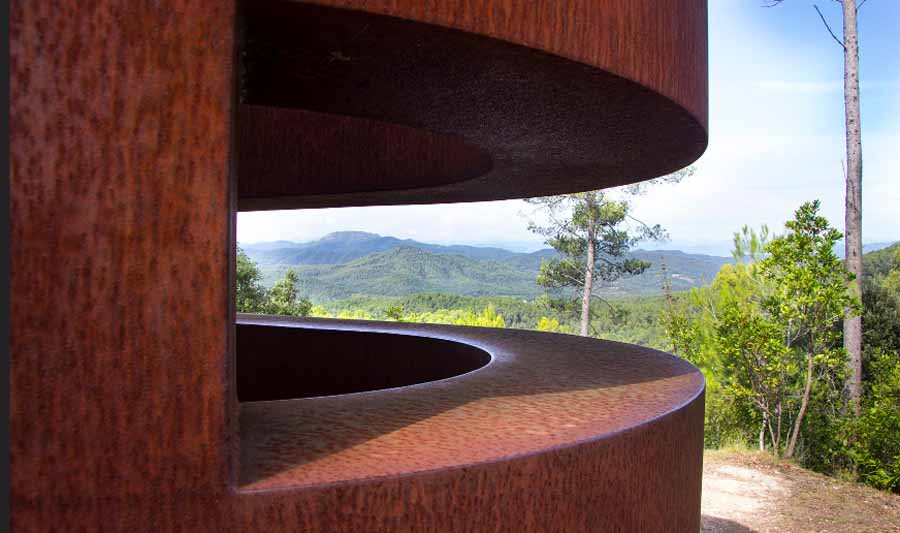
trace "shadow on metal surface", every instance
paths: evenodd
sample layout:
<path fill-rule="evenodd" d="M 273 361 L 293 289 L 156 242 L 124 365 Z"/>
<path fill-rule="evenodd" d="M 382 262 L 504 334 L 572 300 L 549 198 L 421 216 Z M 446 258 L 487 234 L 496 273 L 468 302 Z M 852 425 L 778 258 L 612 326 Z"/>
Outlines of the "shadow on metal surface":
<path fill-rule="evenodd" d="M 688 397 L 690 377 L 698 372 L 691 364 L 664 353 L 625 344 L 573 336 L 516 330 L 370 322 L 244 316 L 240 317 L 237 329 L 238 392 L 241 403 L 241 485 L 246 487 L 377 439 L 385 445 L 372 453 L 420 464 L 453 461 L 456 446 L 461 457 L 490 431 L 496 435 L 494 445 L 503 448 L 504 435 L 521 434 L 530 443 L 560 444 L 553 431 L 591 420 L 594 436 L 645 423 L 667 412 Z M 324 480 L 351 479 L 360 459 L 354 455 L 355 461 L 344 464 L 345 474 L 327 473 Z M 429 431 L 420 435 L 410 427 L 428 424 Z M 522 453 L 521 445 L 511 446 L 507 453 Z M 476 426 L 482 428 L 480 434 L 465 436 Z M 436 445 L 414 441 L 421 438 L 433 439 Z M 491 409 L 481 410 L 477 404 L 491 403 Z M 315 476 L 297 483 L 323 481 Z M 672 387 L 681 377 L 683 384 Z"/>

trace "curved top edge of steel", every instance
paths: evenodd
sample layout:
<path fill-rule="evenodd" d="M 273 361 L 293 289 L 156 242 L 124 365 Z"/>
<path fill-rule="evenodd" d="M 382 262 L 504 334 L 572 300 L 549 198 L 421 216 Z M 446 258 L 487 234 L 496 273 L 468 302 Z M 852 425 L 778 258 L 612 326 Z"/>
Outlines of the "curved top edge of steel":
<path fill-rule="evenodd" d="M 612 0 L 540 1 L 521 6 L 507 0 L 471 0 L 430 6 L 413 0 L 326 0 L 311 2 L 266 2 L 249 5 L 243 18 L 241 101 L 238 117 L 238 208 L 248 210 L 461 202 L 522 198 L 605 188 L 650 179 L 683 168 L 701 156 L 706 147 L 708 94 L 706 0 Z"/>
<path fill-rule="evenodd" d="M 697 368 L 684 360 L 653 349 L 583 337 L 520 330 L 364 321 L 276 317 L 240 314 L 238 318 L 238 337 L 242 326 L 261 326 L 304 333 L 304 354 L 308 351 L 315 332 L 363 332 L 393 336 L 417 336 L 445 340 L 480 348 L 493 356 L 489 364 L 465 374 L 428 383 L 359 393 L 301 399 L 241 403 L 241 491 L 282 489 L 403 475 L 489 463 L 604 439 L 625 431 L 650 426 L 688 406 L 702 394 L 706 382 Z M 426 357 L 425 353 L 408 353 L 411 359 Z M 378 341 L 366 348 L 378 352 Z"/>

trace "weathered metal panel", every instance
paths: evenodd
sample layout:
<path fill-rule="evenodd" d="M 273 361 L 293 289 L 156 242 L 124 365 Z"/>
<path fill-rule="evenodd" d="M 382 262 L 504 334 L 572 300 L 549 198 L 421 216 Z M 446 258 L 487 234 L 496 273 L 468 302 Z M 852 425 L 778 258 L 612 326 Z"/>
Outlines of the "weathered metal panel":
<path fill-rule="evenodd" d="M 703 410 L 702 377 L 686 365 L 628 345 L 514 331 L 466 330 L 469 340 L 503 356 L 473 373 L 439 382 L 295 405 L 295 401 L 246 404 L 239 433 L 232 339 L 235 327 L 232 299 L 235 196 L 232 119 L 237 113 L 233 88 L 236 7 L 232 2 L 175 0 L 72 3 L 17 0 L 11 5 L 11 407 L 12 525 L 16 530 L 359 531 L 534 531 L 697 530 L 699 518 Z M 416 32 L 436 26 L 477 35 L 453 41 L 502 55 L 516 47 L 512 65 L 531 57 L 540 65 L 569 65 L 545 70 L 548 92 L 560 87 L 552 74 L 594 68 L 598 79 L 626 78 L 645 87 L 615 95 L 658 104 L 638 106 L 637 117 L 686 117 L 660 126 L 686 129 L 694 149 L 658 157 L 691 158 L 705 147 L 705 2 L 698 0 L 571 2 L 537 1 L 524 10 L 506 0 L 482 0 L 425 5 L 406 1 L 334 4 L 409 20 Z M 481 142 L 413 131 L 404 137 L 443 154 L 445 177 L 484 172 L 483 152 L 497 162 L 497 149 L 516 137 L 485 131 Z M 432 192 L 384 189 L 389 197 L 359 197 L 348 203 L 434 201 Z M 560 140 L 551 120 L 534 140 L 533 150 L 551 152 Z M 572 105 L 600 98 L 579 81 L 563 88 Z M 407 333 L 438 337 L 464 336 L 461 330 L 414 326 Z M 595 178 L 580 176 L 577 156 L 564 180 L 577 189 Z M 465 107 L 443 107 L 448 125 L 465 118 Z M 542 102 L 534 77 L 528 84 L 532 111 Z M 483 190 L 518 187 L 512 173 Z M 583 357 L 591 344 L 606 355 L 595 361 Z M 369 401 L 373 419 L 361 418 L 360 397 Z M 396 124 L 422 128 L 413 118 Z M 552 367 L 551 362 L 570 361 L 573 367 Z M 334 197 L 318 205 L 340 205 Z"/>

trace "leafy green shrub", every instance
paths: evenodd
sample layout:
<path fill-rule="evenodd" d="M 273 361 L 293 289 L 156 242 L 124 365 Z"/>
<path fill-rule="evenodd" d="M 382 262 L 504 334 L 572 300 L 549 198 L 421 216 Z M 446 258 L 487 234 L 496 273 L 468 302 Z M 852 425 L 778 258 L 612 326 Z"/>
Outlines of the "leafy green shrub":
<path fill-rule="evenodd" d="M 871 377 L 863 402 L 863 408 L 860 418 L 851 427 L 851 434 L 856 437 L 849 446 L 849 454 L 856 461 L 858 473 L 861 480 L 878 488 L 900 493 L 900 354 L 874 349 L 869 353 Z"/>

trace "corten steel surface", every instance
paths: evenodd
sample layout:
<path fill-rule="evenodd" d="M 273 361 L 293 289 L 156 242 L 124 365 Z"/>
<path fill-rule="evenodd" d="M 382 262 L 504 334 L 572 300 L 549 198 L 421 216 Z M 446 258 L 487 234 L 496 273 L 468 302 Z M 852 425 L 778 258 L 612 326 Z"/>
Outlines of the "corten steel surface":
<path fill-rule="evenodd" d="M 82 530 L 143 531 L 510 531 L 697 530 L 702 452 L 703 382 L 695 368 L 658 352 L 615 343 L 524 331 L 242 318 L 235 360 L 234 229 L 236 208 L 471 200 L 603 186 L 669 171 L 698 157 L 706 142 L 705 3 L 699 0 L 612 0 L 528 3 L 528 10 L 505 0 L 344 4 L 370 13 L 303 7 L 253 31 L 257 9 L 239 18 L 235 4 L 218 0 L 68 3 L 16 0 L 11 7 L 11 497 L 13 529 L 21 531 Z M 269 35 L 290 53 L 271 57 L 247 38 Z M 300 180 L 268 181 L 241 172 L 269 172 L 289 168 Z M 327 30 L 286 37 L 281 25 L 322 24 Z M 328 76 L 306 84 L 302 64 Z M 326 50 L 330 62 L 290 54 Z M 626 117 L 653 128 L 619 130 Z M 365 390 L 341 396 L 255 401 Z M 329 346 L 341 349 L 340 357 L 326 359 Z"/>
<path fill-rule="evenodd" d="M 239 124 L 239 210 L 249 210 L 358 205 L 453 202 L 530 197 L 620 185 L 666 174 L 692 163 L 706 148 L 706 0 L 609 0 L 512 2 L 491 0 L 450 2 L 427 6 L 424 2 L 358 2 L 335 0 L 315 3 L 365 9 L 360 11 L 292 2 L 267 1 L 247 3 L 245 33 L 240 45 L 244 62 L 241 70 Z"/>
<path fill-rule="evenodd" d="M 344 394 L 413 385 L 453 377 L 479 369 L 491 361 L 489 353 L 467 344 L 421 335 L 389 335 L 347 329 L 318 329 L 254 325 L 253 315 L 247 315 L 239 325 L 236 349 L 236 364 L 241 370 L 237 376 L 238 399 L 242 402 L 269 401 Z"/>
<path fill-rule="evenodd" d="M 77 522 L 95 514 L 86 509 L 102 502 L 139 500 L 160 507 L 185 495 L 223 491 L 228 484 L 236 407 L 229 399 L 229 332 L 233 326 L 229 272 L 234 243 L 229 170 L 234 6 L 227 2 L 59 2 L 22 0 L 10 5 L 11 376 L 11 483 L 14 526 L 26 530 L 48 530 L 66 505 Z"/>
<path fill-rule="evenodd" d="M 683 416 L 682 410 L 702 399 L 703 378 L 696 368 L 681 359 L 647 348 L 580 337 L 514 330 L 374 322 L 284 318 L 239 315 L 237 337 L 239 375 L 250 374 L 252 378 L 237 385 L 241 405 L 241 487 L 245 490 L 271 489 L 463 467 L 600 441 L 610 435 L 639 428 L 651 436 Z M 656 497 L 673 498 L 680 493 L 684 504 L 699 496 L 700 470 L 688 479 L 669 478 Z M 630 451 L 633 460 L 642 453 L 658 479 L 671 474 L 651 456 L 661 452 L 656 441 Z M 698 429 L 689 423 L 679 434 L 699 465 L 701 444 L 686 433 Z M 683 514 L 670 510 L 675 524 L 697 514 L 699 500 L 683 507 Z M 609 468 L 623 457 L 591 457 L 596 466 Z M 429 362 L 443 359 L 462 363 L 455 369 L 434 367 Z M 345 373 L 356 394 L 347 394 L 347 385 L 334 372 Z M 272 381 L 283 383 L 273 392 L 262 386 Z M 665 499 L 643 503 L 642 508 L 666 504 Z M 385 375 L 399 388 L 385 390 Z M 331 351 L 342 351 L 345 357 L 330 359 Z M 676 456 L 687 450 L 672 449 Z"/>

